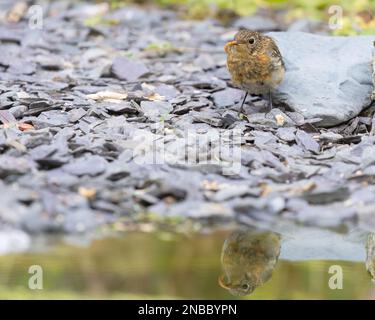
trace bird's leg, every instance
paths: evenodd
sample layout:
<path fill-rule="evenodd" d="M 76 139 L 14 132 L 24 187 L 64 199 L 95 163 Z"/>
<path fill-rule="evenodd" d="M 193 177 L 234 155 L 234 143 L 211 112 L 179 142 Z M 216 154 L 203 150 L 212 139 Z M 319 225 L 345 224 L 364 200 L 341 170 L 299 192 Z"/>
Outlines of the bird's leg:
<path fill-rule="evenodd" d="M 269 106 L 269 111 L 270 113 L 273 107 L 272 100 L 271 88 L 269 91 L 269 103 L 268 108 Z"/>
<path fill-rule="evenodd" d="M 268 109 L 266 113 L 265 112 L 265 117 L 267 117 L 269 113 L 270 114 L 271 113 L 273 106 L 272 101 L 271 90 L 269 90 L 268 95 Z"/>
<path fill-rule="evenodd" d="M 243 113 L 242 114 L 244 113 L 243 107 L 245 102 L 248 95 L 248 92 L 246 91 L 245 95 L 242 101 L 240 108 L 239 113 Z"/>

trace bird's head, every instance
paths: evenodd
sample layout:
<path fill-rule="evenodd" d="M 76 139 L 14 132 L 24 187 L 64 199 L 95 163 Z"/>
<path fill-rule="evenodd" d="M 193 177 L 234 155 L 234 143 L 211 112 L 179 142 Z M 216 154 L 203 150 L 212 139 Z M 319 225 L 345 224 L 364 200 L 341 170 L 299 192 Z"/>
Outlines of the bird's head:
<path fill-rule="evenodd" d="M 240 29 L 236 34 L 233 41 L 228 42 L 224 47 L 225 52 L 229 55 L 233 54 L 242 55 L 250 55 L 257 51 L 264 46 L 267 38 L 258 32 L 246 29 Z"/>
<path fill-rule="evenodd" d="M 235 296 L 243 296 L 251 294 L 259 284 L 256 283 L 255 279 L 251 279 L 252 277 L 245 273 L 243 273 L 241 277 L 235 278 L 229 278 L 227 275 L 223 274 L 218 278 L 218 282 L 221 287 L 225 289 L 229 290 L 230 293 Z"/>

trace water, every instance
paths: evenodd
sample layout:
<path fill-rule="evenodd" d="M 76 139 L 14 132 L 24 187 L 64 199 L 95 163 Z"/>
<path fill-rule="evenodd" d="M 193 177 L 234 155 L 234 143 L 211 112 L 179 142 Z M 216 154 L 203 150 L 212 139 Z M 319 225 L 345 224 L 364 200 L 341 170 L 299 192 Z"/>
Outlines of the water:
<path fill-rule="evenodd" d="M 355 232 L 345 236 L 326 231 L 314 229 L 297 229 L 280 234 L 274 232 L 240 228 L 233 230 L 221 230 L 206 234 L 178 235 L 170 233 L 149 233 L 133 232 L 94 241 L 84 246 L 69 245 L 54 238 L 48 238 L 44 240 L 48 245 L 36 245 L 37 251 L 18 254 L 9 254 L 0 257 L 0 298 L 29 298 L 34 299 L 43 298 L 54 299 L 58 298 L 141 299 L 187 298 L 208 299 L 375 299 L 375 285 L 366 269 L 366 242 L 369 235 L 365 232 Z M 40 265 L 43 270 L 43 290 L 30 290 L 27 285 L 31 276 L 27 271 L 31 265 Z M 343 272 L 342 289 L 331 289 L 329 283 L 330 277 L 338 275 L 336 267 Z M 334 268 L 334 273 L 329 273 L 330 268 Z"/>

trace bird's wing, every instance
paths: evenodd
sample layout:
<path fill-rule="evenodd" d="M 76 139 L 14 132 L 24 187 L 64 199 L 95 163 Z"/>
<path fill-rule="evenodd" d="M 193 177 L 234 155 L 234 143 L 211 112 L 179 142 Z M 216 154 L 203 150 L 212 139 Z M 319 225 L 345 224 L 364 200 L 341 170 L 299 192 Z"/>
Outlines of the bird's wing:
<path fill-rule="evenodd" d="M 273 39 L 270 46 L 267 50 L 267 53 L 271 60 L 271 65 L 276 69 L 280 68 L 281 66 L 284 67 L 285 67 L 282 57 L 282 56 L 277 46 L 274 42 Z"/>

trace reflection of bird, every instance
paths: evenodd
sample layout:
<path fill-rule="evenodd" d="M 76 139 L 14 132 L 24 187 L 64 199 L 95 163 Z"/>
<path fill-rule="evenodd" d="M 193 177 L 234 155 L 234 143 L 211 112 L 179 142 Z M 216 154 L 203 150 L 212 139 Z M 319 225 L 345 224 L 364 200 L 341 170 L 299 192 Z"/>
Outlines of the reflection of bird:
<path fill-rule="evenodd" d="M 242 112 L 244 103 L 248 93 L 253 94 L 269 94 L 269 107 L 272 109 L 271 90 L 275 88 L 284 80 L 285 68 L 283 60 L 279 50 L 273 39 L 258 32 L 245 29 L 241 29 L 235 36 L 233 41 L 228 42 L 224 48 L 227 54 L 227 66 L 232 78 L 233 83 L 240 88 L 247 91 L 241 105 L 240 112 Z"/>
<path fill-rule="evenodd" d="M 219 278 L 219 282 L 220 286 L 230 291 L 234 295 L 247 295 L 254 291 L 256 287 L 261 285 L 271 278 L 273 270 L 277 262 L 280 252 L 280 236 L 273 232 L 250 229 L 240 229 L 233 232 L 225 241 L 222 250 L 221 261 L 224 272 Z"/>

